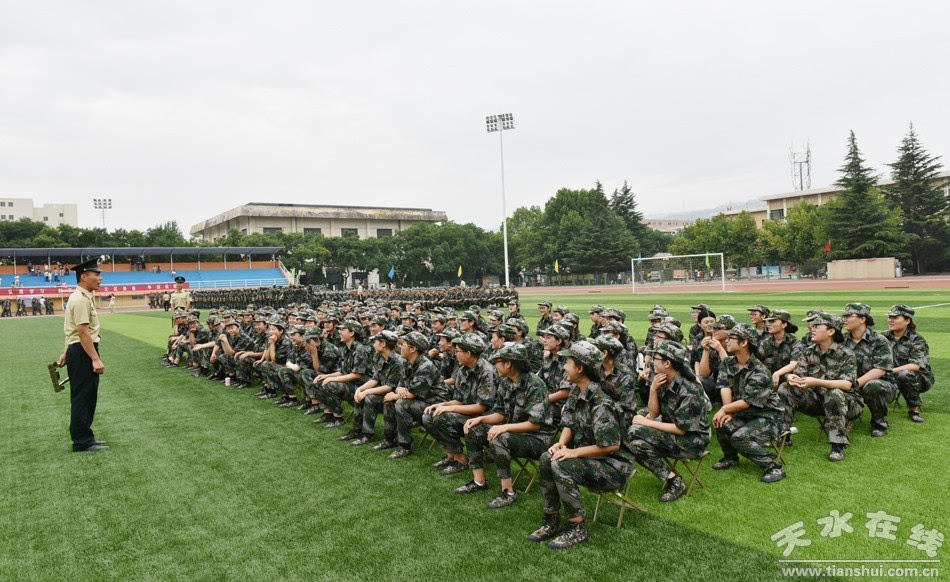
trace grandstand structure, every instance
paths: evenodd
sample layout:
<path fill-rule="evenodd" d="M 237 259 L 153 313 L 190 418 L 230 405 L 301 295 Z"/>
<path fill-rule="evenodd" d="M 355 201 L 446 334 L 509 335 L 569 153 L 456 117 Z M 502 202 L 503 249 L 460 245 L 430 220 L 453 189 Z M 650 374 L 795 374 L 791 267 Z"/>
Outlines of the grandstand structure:
<path fill-rule="evenodd" d="M 185 286 L 191 289 L 234 288 L 287 286 L 293 278 L 277 257 L 282 247 L 121 247 L 113 248 L 0 248 L 0 258 L 5 262 L 0 268 L 0 297 L 43 296 L 66 296 L 76 288 L 75 275 L 53 275 L 59 264 L 72 265 L 95 256 L 106 257 L 102 264 L 103 280 L 99 294 L 114 294 L 142 300 L 149 293 L 174 290 L 174 276 L 183 276 L 186 280 Z"/>

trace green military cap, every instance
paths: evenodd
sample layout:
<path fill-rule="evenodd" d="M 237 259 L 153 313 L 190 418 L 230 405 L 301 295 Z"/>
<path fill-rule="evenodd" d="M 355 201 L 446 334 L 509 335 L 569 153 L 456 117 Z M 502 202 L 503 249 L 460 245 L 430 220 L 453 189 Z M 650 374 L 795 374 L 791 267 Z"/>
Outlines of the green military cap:
<path fill-rule="evenodd" d="M 610 355 L 615 357 L 623 351 L 624 347 L 619 340 L 613 337 L 601 335 L 589 341 L 598 348 L 609 353 Z"/>
<path fill-rule="evenodd" d="M 207 323 L 213 324 L 217 324 L 220 320 L 218 316 L 214 315 L 209 315 L 206 320 Z"/>
<path fill-rule="evenodd" d="M 590 313 L 600 313 L 601 316 L 615 319 L 621 319 L 621 314 L 619 310 L 615 308 L 610 307 L 606 308 L 603 308 L 598 312 L 591 310 Z M 594 307 L 599 307 L 598 305 Z"/>
<path fill-rule="evenodd" d="M 254 322 L 261 322 L 268 323 L 267 315 L 263 312 L 259 312 L 254 314 L 253 319 Z"/>
<path fill-rule="evenodd" d="M 277 313 L 283 315 L 287 313 L 288 311 L 288 310 L 284 308 L 281 308 L 277 310 Z"/>
<path fill-rule="evenodd" d="M 469 307 L 468 311 L 470 311 L 476 314 L 476 315 L 481 313 L 481 308 L 478 304 L 474 304 Z"/>
<path fill-rule="evenodd" d="M 715 322 L 710 325 L 713 329 L 723 329 L 730 330 L 734 328 L 738 323 L 736 319 L 732 315 L 724 314 L 717 317 Z"/>
<path fill-rule="evenodd" d="M 510 326 L 505 324 L 501 324 L 494 328 L 493 332 L 498 334 L 507 341 L 512 341 L 516 334 L 514 328 Z"/>
<path fill-rule="evenodd" d="M 757 304 L 752 307 L 746 310 L 750 312 L 753 311 L 757 311 L 761 313 L 766 317 L 770 315 L 771 311 L 767 306 L 761 304 Z"/>
<path fill-rule="evenodd" d="M 417 321 L 417 317 L 413 314 L 409 312 L 406 313 L 401 315 L 400 318 L 402 320 L 409 319 L 415 322 Z"/>
<path fill-rule="evenodd" d="M 664 311 L 666 311 L 665 307 L 659 304 L 653 304 L 650 310 L 653 311 L 659 310 Z"/>
<path fill-rule="evenodd" d="M 267 323 L 282 330 L 287 330 L 287 323 L 281 319 L 275 318 L 268 321 Z"/>
<path fill-rule="evenodd" d="M 504 316 L 502 312 L 498 310 L 491 310 L 488 312 L 489 318 L 489 319 L 493 320 L 500 321 L 504 318 Z"/>
<path fill-rule="evenodd" d="M 429 347 L 428 339 L 422 334 L 416 331 L 412 331 L 403 336 L 402 339 L 408 344 L 416 348 L 421 354 L 427 351 Z"/>
<path fill-rule="evenodd" d="M 682 343 L 684 336 L 682 330 L 677 326 L 674 325 L 670 322 L 664 322 L 654 328 L 656 332 L 661 332 L 665 334 L 669 340 Z"/>
<path fill-rule="evenodd" d="M 696 310 L 711 311 L 710 306 L 704 303 L 700 303 L 694 306 L 691 306 L 691 309 Z"/>
<path fill-rule="evenodd" d="M 387 317 L 380 315 L 378 315 L 372 318 L 371 323 L 374 323 L 383 327 L 385 327 L 390 323 Z"/>
<path fill-rule="evenodd" d="M 589 314 L 599 313 L 603 313 L 605 309 L 605 307 L 601 305 L 592 305 L 590 309 L 589 310 Z"/>
<path fill-rule="evenodd" d="M 499 360 L 518 361 L 528 362 L 530 359 L 527 348 L 521 344 L 513 342 L 506 342 L 497 350 L 492 354 L 491 359 L 495 361 Z"/>
<path fill-rule="evenodd" d="M 179 275 L 174 278 L 175 283 L 183 283 L 186 281 L 185 277 Z M 91 269 L 86 269 L 84 270 L 88 271 Z"/>
<path fill-rule="evenodd" d="M 822 311 L 820 311 L 805 319 L 806 322 L 812 325 L 825 325 L 839 331 L 841 330 L 843 323 L 842 319 L 838 316 Z"/>
<path fill-rule="evenodd" d="M 314 328 L 306 333 L 304 336 L 304 341 L 308 341 L 312 339 L 321 342 L 323 341 L 323 337 L 322 332 L 318 329 Z"/>
<path fill-rule="evenodd" d="M 468 333 L 452 339 L 452 343 L 470 352 L 481 353 L 487 348 L 485 341 L 478 335 L 472 333 Z"/>
<path fill-rule="evenodd" d="M 892 306 L 887 314 L 888 317 L 893 317 L 902 316 L 908 318 L 913 318 L 915 315 L 915 309 L 904 304 L 897 304 Z"/>
<path fill-rule="evenodd" d="M 757 347 L 760 337 L 760 335 L 756 328 L 748 324 L 738 324 L 728 330 L 728 335 L 733 336 L 741 340 L 747 341 L 753 348 Z"/>
<path fill-rule="evenodd" d="M 508 301 L 508 305 L 515 305 L 520 307 L 520 300 L 516 298 L 515 298 Z"/>
<path fill-rule="evenodd" d="M 611 321 L 604 323 L 600 328 L 599 326 L 599 331 L 604 332 L 610 332 L 619 334 L 623 334 L 627 331 L 627 327 L 618 321 Z"/>
<path fill-rule="evenodd" d="M 457 319 L 464 320 L 477 321 L 478 317 L 475 313 L 470 310 L 466 310 L 461 313 Z"/>
<path fill-rule="evenodd" d="M 654 310 L 649 313 L 648 318 L 650 321 L 654 321 L 661 320 L 668 316 L 668 313 L 664 310 Z"/>
<path fill-rule="evenodd" d="M 682 343 L 671 341 L 662 341 L 653 351 L 654 356 L 660 356 L 670 361 L 677 362 L 680 366 L 685 367 L 689 365 L 689 355 L 688 350 Z"/>
<path fill-rule="evenodd" d="M 771 310 L 771 314 L 765 318 L 767 321 L 778 320 L 785 322 L 790 322 L 791 317 L 789 312 L 785 310 L 779 309 Z"/>
<path fill-rule="evenodd" d="M 848 303 L 846 306 L 842 316 L 845 316 L 853 314 L 856 315 L 866 317 L 870 316 L 871 312 L 871 308 L 869 305 L 862 303 Z"/>
<path fill-rule="evenodd" d="M 305 335 L 307 330 L 303 327 L 297 326 L 289 326 L 287 329 L 287 333 L 291 335 L 296 334 Z"/>
<path fill-rule="evenodd" d="M 437 321 L 443 323 L 443 324 L 447 322 L 447 319 L 445 315 L 441 313 L 436 312 L 435 314 L 430 317 L 430 321 Z"/>
<path fill-rule="evenodd" d="M 460 332 L 454 328 L 445 328 L 442 332 L 435 334 L 438 337 L 443 337 L 450 341 L 460 336 Z"/>
<path fill-rule="evenodd" d="M 517 329 L 521 331 L 523 335 L 527 335 L 529 333 L 530 329 L 527 323 L 524 319 L 514 318 L 514 317 L 508 319 L 505 323 L 507 325 Z"/>
<path fill-rule="evenodd" d="M 551 301 L 545 300 L 538 303 L 536 304 L 539 306 L 543 306 L 549 308 L 549 309 L 553 307 L 553 305 Z"/>
<path fill-rule="evenodd" d="M 395 333 L 400 337 L 417 330 L 413 327 L 405 324 L 401 324 L 395 327 Z"/>
<path fill-rule="evenodd" d="M 562 321 L 566 321 L 572 324 L 576 325 L 580 322 L 579 316 L 575 313 L 567 313 L 563 315 Z"/>
<path fill-rule="evenodd" d="M 589 366 L 596 369 L 603 363 L 604 357 L 602 351 L 588 341 L 580 341 L 572 344 L 569 348 L 559 351 L 557 355 L 569 357 L 573 358 L 582 364 Z"/>
<path fill-rule="evenodd" d="M 240 327 L 240 323 L 236 321 L 232 320 L 226 323 L 226 327 L 235 326 L 236 326 Z"/>
<path fill-rule="evenodd" d="M 362 326 L 358 322 L 352 321 L 346 321 L 341 327 L 349 330 L 353 332 L 358 334 L 362 332 Z"/>
<path fill-rule="evenodd" d="M 682 327 L 681 321 L 671 316 L 667 315 L 661 319 L 660 324 L 667 323 L 674 325 L 679 328 Z"/>
<path fill-rule="evenodd" d="M 372 341 L 383 341 L 389 345 L 394 346 L 397 342 L 399 338 L 394 332 L 387 330 L 383 330 L 369 338 Z"/>
<path fill-rule="evenodd" d="M 561 305 L 557 305 L 559 306 L 554 307 L 552 311 L 557 312 L 562 314 L 562 316 L 567 314 L 570 313 L 570 309 L 568 307 Z"/>
<path fill-rule="evenodd" d="M 448 310 L 450 311 L 446 313 L 446 317 L 448 321 L 452 321 L 458 319 L 457 313 L 453 310 Z"/>
<path fill-rule="evenodd" d="M 324 318 L 324 322 L 330 322 L 334 323 L 339 324 L 340 322 L 339 316 L 335 313 L 328 313 L 326 317 Z"/>
<path fill-rule="evenodd" d="M 189 317 L 188 316 L 187 323 L 189 324 L 193 323 L 200 324 L 200 320 L 196 317 L 193 316 Z"/>

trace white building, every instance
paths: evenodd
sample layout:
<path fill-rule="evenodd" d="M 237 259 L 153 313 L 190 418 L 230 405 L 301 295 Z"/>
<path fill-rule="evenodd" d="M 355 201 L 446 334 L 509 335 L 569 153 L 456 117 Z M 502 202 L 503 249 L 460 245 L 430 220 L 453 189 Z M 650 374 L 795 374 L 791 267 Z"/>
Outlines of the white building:
<path fill-rule="evenodd" d="M 45 204 L 41 206 L 34 206 L 33 200 L 29 198 L 8 198 L 0 197 L 0 221 L 14 221 L 26 218 L 54 227 L 63 224 L 78 227 L 78 212 L 76 204 Z"/>

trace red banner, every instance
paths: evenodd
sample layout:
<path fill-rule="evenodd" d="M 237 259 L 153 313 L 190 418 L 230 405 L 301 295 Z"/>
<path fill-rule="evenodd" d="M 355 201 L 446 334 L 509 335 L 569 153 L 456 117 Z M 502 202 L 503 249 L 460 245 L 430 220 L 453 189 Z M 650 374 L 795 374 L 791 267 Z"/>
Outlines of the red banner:
<path fill-rule="evenodd" d="M 19 287 L 15 288 L 9 287 L 0 288 L 0 297 L 36 296 L 47 295 L 69 295 L 76 289 L 76 285 L 62 285 L 54 287 Z M 155 283 L 147 284 L 102 285 L 98 291 L 99 294 L 108 293 L 147 293 L 159 291 L 173 291 L 177 288 L 175 283 Z M 189 287 L 187 282 L 184 287 Z"/>

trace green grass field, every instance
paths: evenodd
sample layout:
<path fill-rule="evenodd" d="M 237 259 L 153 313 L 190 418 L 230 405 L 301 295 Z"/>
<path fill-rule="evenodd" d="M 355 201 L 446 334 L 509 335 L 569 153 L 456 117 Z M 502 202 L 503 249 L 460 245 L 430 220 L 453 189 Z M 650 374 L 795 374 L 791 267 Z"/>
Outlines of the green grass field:
<path fill-rule="evenodd" d="M 947 533 L 950 502 L 945 495 L 949 400 L 944 388 L 950 372 L 950 305 L 920 309 L 918 327 L 929 341 L 938 385 L 924 396 L 925 425 L 912 425 L 904 410 L 892 413 L 889 436 L 871 441 L 867 411 L 855 430 L 844 463 L 830 464 L 826 441 L 816 442 L 816 421 L 801 415 L 795 446 L 786 450 L 789 478 L 773 485 L 759 483 L 760 471 L 744 459 L 739 469 L 720 474 L 704 468 L 706 487 L 670 505 L 659 505 L 660 482 L 641 468 L 634 478 L 633 496 L 649 513 L 629 513 L 622 530 L 591 524 L 591 542 L 560 554 L 526 540 L 541 518 L 541 502 L 536 489 L 500 513 L 486 509 L 499 484 L 491 465 L 488 470 L 493 492 L 459 497 L 450 491 L 471 478 L 469 473 L 443 478 L 428 466 L 441 456 L 424 450 L 400 462 L 365 447 L 353 449 L 294 409 L 280 409 L 252 397 L 255 390 L 237 390 L 157 365 L 170 327 L 164 313 L 103 315 L 102 353 L 106 367 L 94 430 L 111 450 L 92 454 L 70 453 L 68 392 L 53 394 L 44 365 L 58 356 L 62 347 L 62 317 L 0 321 L 8 346 L 3 353 L 2 494 L 0 498 L 0 580 L 430 579 L 601 579 L 748 580 L 781 579 L 782 550 L 769 537 L 800 520 L 812 545 L 797 548 L 788 559 L 861 560 L 926 560 L 928 554 L 906 543 L 915 524 Z M 848 300 L 871 303 L 881 332 L 886 329 L 885 310 L 896 301 L 921 306 L 948 302 L 946 292 L 908 292 L 711 294 L 702 298 L 717 312 L 745 317 L 745 308 L 760 302 L 789 310 L 799 320 L 810 307 L 840 311 Z M 586 312 L 592 302 L 624 308 L 638 343 L 645 336 L 645 312 L 655 301 L 663 304 L 688 327 L 690 305 L 702 299 L 688 295 L 567 295 L 547 297 L 583 314 L 582 331 L 589 328 Z M 866 514 L 881 511 L 900 518 L 893 541 L 869 536 Z M 822 538 L 818 520 L 834 510 L 851 514 L 852 533 Z M 585 493 L 584 501 L 592 515 L 594 496 Z M 606 522 L 617 519 L 615 508 L 606 509 Z M 711 461 L 721 456 L 713 438 Z M 533 327 L 535 310 L 525 303 Z"/>

